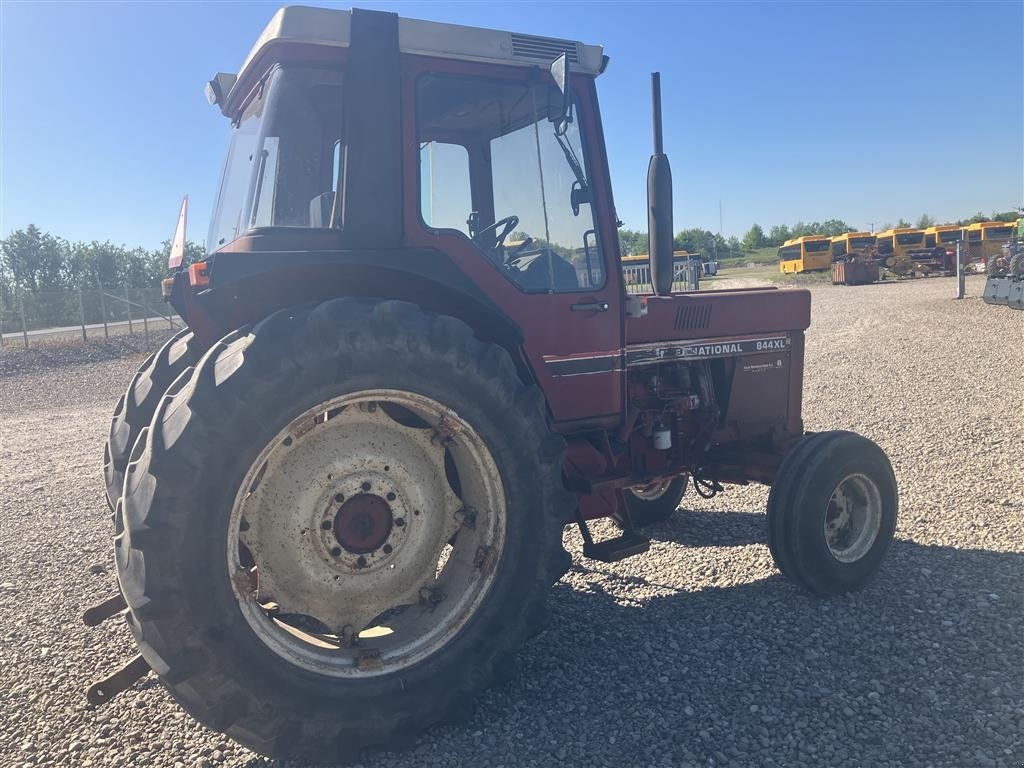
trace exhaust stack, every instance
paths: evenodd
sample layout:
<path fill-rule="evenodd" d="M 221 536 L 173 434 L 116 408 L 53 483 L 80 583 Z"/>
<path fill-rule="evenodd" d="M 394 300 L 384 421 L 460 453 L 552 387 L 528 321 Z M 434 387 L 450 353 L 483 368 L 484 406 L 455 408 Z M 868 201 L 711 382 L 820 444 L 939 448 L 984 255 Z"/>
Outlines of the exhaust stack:
<path fill-rule="evenodd" d="M 655 71 L 652 75 L 653 128 L 654 150 L 649 163 L 647 183 L 648 204 L 649 254 L 652 283 L 655 294 L 663 296 L 671 294 L 673 268 L 672 178 L 668 157 L 664 154 L 662 128 L 660 73 Z"/>

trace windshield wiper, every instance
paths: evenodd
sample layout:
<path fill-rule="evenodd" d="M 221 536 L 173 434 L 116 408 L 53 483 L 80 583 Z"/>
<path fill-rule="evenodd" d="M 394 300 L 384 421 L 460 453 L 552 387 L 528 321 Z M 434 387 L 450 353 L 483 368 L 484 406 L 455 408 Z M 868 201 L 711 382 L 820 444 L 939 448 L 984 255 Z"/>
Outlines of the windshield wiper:
<path fill-rule="evenodd" d="M 571 147 L 563 135 L 556 130 L 554 133 L 556 139 L 561 149 L 582 190 L 589 190 L 589 185 L 582 167 Z"/>

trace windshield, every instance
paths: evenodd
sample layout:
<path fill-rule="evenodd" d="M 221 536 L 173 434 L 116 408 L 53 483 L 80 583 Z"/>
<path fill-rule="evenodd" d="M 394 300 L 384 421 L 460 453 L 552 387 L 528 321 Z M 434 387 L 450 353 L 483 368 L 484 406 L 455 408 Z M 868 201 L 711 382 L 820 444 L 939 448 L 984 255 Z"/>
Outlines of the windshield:
<path fill-rule="evenodd" d="M 233 129 L 207 242 L 207 253 L 211 253 L 251 229 L 262 227 L 329 227 L 331 222 L 343 153 L 341 138 L 341 73 L 337 71 L 293 67 L 275 69 L 246 107 Z"/>
<path fill-rule="evenodd" d="M 420 186 L 421 218 L 429 228 L 461 231 L 509 279 L 526 291 L 575 291 L 604 285 L 604 268 L 599 253 L 578 120 L 570 120 L 561 136 L 555 122 L 560 116 L 561 92 L 545 78 L 531 83 L 468 76 L 424 75 L 417 81 L 417 117 L 420 148 Z"/>

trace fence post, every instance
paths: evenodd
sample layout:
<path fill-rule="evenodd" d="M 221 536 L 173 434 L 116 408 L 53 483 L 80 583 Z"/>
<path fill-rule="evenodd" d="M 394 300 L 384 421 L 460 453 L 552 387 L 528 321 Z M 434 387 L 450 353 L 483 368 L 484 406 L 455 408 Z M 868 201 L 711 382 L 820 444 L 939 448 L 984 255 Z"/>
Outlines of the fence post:
<path fill-rule="evenodd" d="M 109 335 L 105 302 L 104 289 L 102 283 L 98 282 L 101 307 L 102 318 L 104 329 L 104 334 L 105 340 L 109 340 Z"/>
<path fill-rule="evenodd" d="M 955 298 L 960 299 L 964 298 L 965 294 L 965 266 L 963 263 L 961 247 L 961 242 L 959 239 L 956 244 L 957 278 L 957 286 Z"/>
<path fill-rule="evenodd" d="M 81 288 L 78 288 L 78 293 L 80 313 L 80 318 L 82 335 L 83 345 L 87 340 L 87 336 L 85 320 L 84 303 L 83 292 Z"/>
<path fill-rule="evenodd" d="M 127 287 L 124 290 L 127 315 L 127 319 L 129 327 L 129 334 L 134 335 L 132 319 L 131 308 L 131 304 L 129 290 Z"/>
<path fill-rule="evenodd" d="M 20 313 L 22 325 L 24 347 L 27 349 L 29 346 L 27 331 L 26 315 L 25 314 L 23 298 L 23 293 L 19 291 L 19 299 Z"/>
<path fill-rule="evenodd" d="M 148 311 L 143 313 L 144 334 L 146 350 L 149 350 L 150 344 L 148 326 Z"/>

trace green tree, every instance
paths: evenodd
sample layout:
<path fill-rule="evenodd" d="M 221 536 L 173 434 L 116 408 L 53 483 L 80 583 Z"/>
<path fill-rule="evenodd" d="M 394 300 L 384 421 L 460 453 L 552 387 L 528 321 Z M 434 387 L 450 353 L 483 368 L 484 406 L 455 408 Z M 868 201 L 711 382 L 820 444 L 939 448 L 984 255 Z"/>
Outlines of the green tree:
<path fill-rule="evenodd" d="M 759 224 L 754 223 L 744 236 L 742 242 L 742 246 L 747 250 L 752 250 L 764 247 L 766 243 L 765 233 Z"/>
<path fill-rule="evenodd" d="M 906 220 L 901 217 L 895 226 L 897 228 L 909 228 L 912 226 L 910 222 Z"/>
<path fill-rule="evenodd" d="M 35 291 L 42 290 L 58 290 L 66 287 L 65 274 L 69 251 L 67 242 L 42 231 L 31 223 L 25 230 L 16 230 L 0 243 L 0 261 L 3 267 L 3 278 L 10 288 Z"/>
<path fill-rule="evenodd" d="M 815 222 L 815 230 L 814 234 L 825 235 L 830 237 L 840 235 L 849 232 L 853 232 L 857 230 L 849 225 L 844 221 L 839 219 L 829 219 L 819 224 Z"/>
<path fill-rule="evenodd" d="M 773 246 L 780 246 L 792 237 L 789 227 L 785 225 L 774 225 L 770 230 L 767 239 L 767 244 Z"/>
<path fill-rule="evenodd" d="M 936 220 L 932 217 L 927 214 L 923 214 L 916 220 L 915 226 L 920 229 L 924 229 L 936 225 Z"/>
<path fill-rule="evenodd" d="M 648 234 L 645 232 L 623 229 L 619 231 L 620 252 L 623 256 L 630 255 L 638 255 L 647 254 L 648 248 Z"/>

